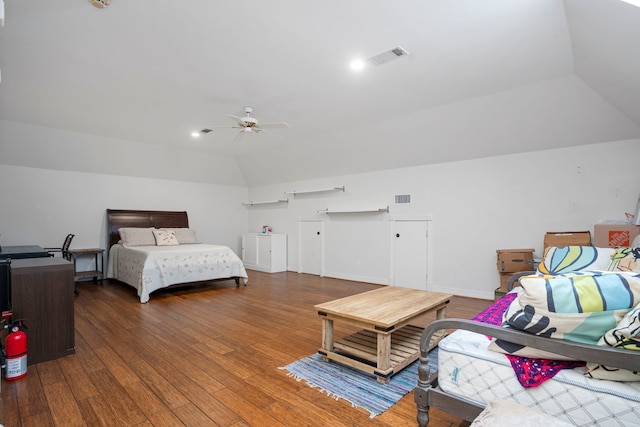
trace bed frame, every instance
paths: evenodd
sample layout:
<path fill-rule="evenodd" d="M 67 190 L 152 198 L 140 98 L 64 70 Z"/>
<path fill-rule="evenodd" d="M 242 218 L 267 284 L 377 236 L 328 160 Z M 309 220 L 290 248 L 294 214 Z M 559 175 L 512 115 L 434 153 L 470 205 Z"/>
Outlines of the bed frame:
<path fill-rule="evenodd" d="M 443 319 L 432 322 L 423 332 L 420 343 L 421 354 L 418 370 L 419 377 L 417 386 L 414 390 L 414 400 L 417 406 L 417 422 L 420 427 L 426 427 L 429 421 L 429 408 L 434 407 L 454 415 L 467 421 L 472 421 L 485 408 L 469 400 L 447 394 L 438 387 L 437 373 L 431 374 L 428 362 L 429 343 L 433 334 L 441 330 L 463 329 L 515 343 L 548 351 L 570 357 L 579 360 L 584 360 L 585 354 L 589 354 L 589 361 L 605 365 L 637 371 L 640 370 L 640 358 L 637 351 L 618 349 L 575 343 L 563 340 L 537 336 L 516 330 L 463 319 Z"/>
<path fill-rule="evenodd" d="M 162 228 L 189 228 L 189 223 L 188 216 L 186 211 L 166 211 L 144 210 L 121 210 L 107 209 L 107 257 L 110 248 L 120 240 L 119 229 L 123 227 L 141 227 L 145 228 L 149 227 Z M 220 281 L 234 279 L 237 288 L 240 284 L 240 277 L 231 277 L 229 278 L 224 278 L 208 280 L 203 282 Z M 192 283 L 182 283 L 169 286 L 171 288 L 194 284 Z"/>
<path fill-rule="evenodd" d="M 164 211 L 142 210 L 119 210 L 107 209 L 107 237 L 108 245 L 107 250 L 120 240 L 119 229 L 123 227 L 141 227 L 146 228 L 150 227 L 161 228 L 189 228 L 188 216 L 186 211 Z"/>

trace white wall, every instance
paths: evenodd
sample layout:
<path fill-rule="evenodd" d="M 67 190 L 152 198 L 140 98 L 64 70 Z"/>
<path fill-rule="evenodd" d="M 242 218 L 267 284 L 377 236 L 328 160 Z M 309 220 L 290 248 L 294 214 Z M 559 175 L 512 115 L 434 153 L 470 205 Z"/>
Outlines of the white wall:
<path fill-rule="evenodd" d="M 601 220 L 625 219 L 624 212 L 633 212 L 640 190 L 640 140 L 631 140 L 450 163 L 423 166 L 249 188 L 249 198 L 254 201 L 271 200 L 285 197 L 287 191 L 346 186 L 346 192 L 329 192 L 303 196 L 289 196 L 288 204 L 249 207 L 248 230 L 258 232 L 264 224 L 272 226 L 274 232 L 288 233 L 288 265 L 290 270 L 298 271 L 298 219 L 315 219 L 329 222 L 337 220 L 316 211 L 327 208 L 338 209 L 358 209 L 390 206 L 391 215 L 430 214 L 434 222 L 430 236 L 433 263 L 429 276 L 429 289 L 482 298 L 493 298 L 493 291 L 500 284 L 496 266 L 496 249 L 519 248 L 535 248 L 537 256 L 541 255 L 543 235 L 548 231 L 564 231 L 593 230 L 593 224 Z M 341 266 L 344 277 L 368 275 L 362 266 L 370 264 L 371 260 L 359 265 Z M 393 205 L 396 194 L 411 194 L 411 205 Z M 350 259 L 349 245 L 345 245 L 344 253 L 332 253 L 332 259 Z M 388 266 L 389 259 L 372 250 L 378 258 L 373 263 Z M 326 265 L 326 271 L 335 271 L 335 265 Z M 379 283 L 389 278 L 380 277 Z"/>
<path fill-rule="evenodd" d="M 90 173 L 61 171 L 0 164 L 0 231 L 3 245 L 39 245 L 47 247 L 59 247 L 67 233 L 76 234 L 71 248 L 94 247 L 106 248 L 106 209 L 179 210 L 188 212 L 190 224 L 201 241 L 226 245 L 240 254 L 240 236 L 246 229 L 248 214 L 242 203 L 247 198 L 247 189 L 243 187 Z"/>
<path fill-rule="evenodd" d="M 106 248 L 106 209 L 176 210 L 188 212 L 191 227 L 195 229 L 201 241 L 226 245 L 240 254 L 240 235 L 246 231 L 248 214 L 241 204 L 247 197 L 247 189 L 241 172 L 234 159 L 195 150 L 191 147 L 163 147 L 131 141 L 126 141 L 9 121 L 0 119 L 0 223 L 1 245 L 37 244 L 46 247 L 59 247 L 68 233 L 76 234 L 71 248 L 96 247 Z"/>
<path fill-rule="evenodd" d="M 367 236 L 355 245 L 352 240 L 341 245 L 343 234 L 362 229 L 362 224 L 352 227 L 344 222 L 358 220 L 357 216 L 346 219 L 318 213 L 322 209 L 364 209 L 390 206 L 391 215 L 427 215 L 431 216 L 429 289 L 489 299 L 499 283 L 495 263 L 495 249 L 533 247 L 540 256 L 545 231 L 592 230 L 595 221 L 624 218 L 624 212 L 633 212 L 640 189 L 640 143 L 638 139 L 449 163 L 445 163 L 253 187 L 218 182 L 226 171 L 235 174 L 237 167 L 232 163 L 229 169 L 217 169 L 208 157 L 191 163 L 191 153 L 175 156 L 163 151 L 154 154 L 150 145 L 102 139 L 74 133 L 0 121 L 0 230 L 3 244 L 39 244 L 43 246 L 59 246 L 67 232 L 76 234 L 73 247 L 105 247 L 105 209 L 130 209 L 186 210 L 201 240 L 228 245 L 239 253 L 241 233 L 248 231 L 259 231 L 264 224 L 289 235 L 288 264 L 290 270 L 298 270 L 298 219 L 317 219 L 325 222 L 331 238 L 327 240 L 332 249 L 325 270 L 339 277 L 364 278 L 377 284 L 389 281 L 388 241 Z M 346 191 L 290 197 L 289 204 L 244 207 L 241 202 L 286 198 L 285 191 L 325 188 L 345 185 Z M 388 216 L 367 216 L 374 229 L 384 231 Z M 411 194 L 410 205 L 393 205 L 396 194 Z M 115 144 L 120 157 L 129 159 L 120 163 L 104 144 Z M 46 151 L 47 156 L 29 156 L 34 152 Z M 169 171 L 164 180 L 162 168 Z"/>
<path fill-rule="evenodd" d="M 194 141 L 188 146 L 165 147 L 126 140 L 117 139 L 10 121 L 0 119 L 0 164 L 4 164 L 64 171 L 72 171 L 138 177 L 145 177 L 180 181 L 242 186 L 246 187 L 245 179 L 237 163 L 233 158 L 216 155 L 198 148 L 197 144 L 204 143 Z"/>

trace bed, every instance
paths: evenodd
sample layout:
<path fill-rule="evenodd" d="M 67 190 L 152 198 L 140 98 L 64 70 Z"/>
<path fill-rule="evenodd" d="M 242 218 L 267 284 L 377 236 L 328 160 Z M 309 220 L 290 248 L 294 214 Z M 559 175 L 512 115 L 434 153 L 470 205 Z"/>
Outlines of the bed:
<path fill-rule="evenodd" d="M 540 411 L 572 425 L 585 426 L 640 426 L 640 300 L 640 275 L 635 264 L 629 269 L 629 259 L 612 249 L 598 252 L 598 248 L 575 247 L 553 253 L 546 254 L 540 269 L 552 270 L 524 278 L 521 286 L 501 298 L 473 319 L 444 319 L 433 322 L 425 329 L 421 338 L 421 355 L 418 368 L 419 380 L 414 394 L 418 425 L 424 427 L 429 423 L 429 408 L 434 407 L 469 421 L 474 420 L 490 402 L 505 399 Z M 582 313 L 571 313 L 557 304 L 559 290 L 587 289 L 585 284 L 596 284 L 599 292 L 610 305 L 599 311 L 587 309 L 584 302 Z M 602 336 L 598 339 L 579 337 L 574 326 L 565 329 L 561 322 L 569 318 L 586 322 L 596 316 L 602 319 L 610 315 L 609 323 L 603 322 L 601 330 L 593 326 L 583 329 L 581 333 Z M 536 298 L 543 304 L 555 303 L 558 319 L 550 315 L 547 325 L 537 321 L 535 309 L 540 313 Z M 439 342 L 437 350 L 430 353 L 427 348 L 432 335 L 442 330 L 454 331 Z M 587 268 L 559 273 L 579 258 L 588 252 Z M 526 327 L 518 329 L 517 323 L 527 310 L 518 311 L 519 307 L 535 307 Z M 627 295 L 622 310 L 608 292 Z M 540 358 L 525 357 L 528 352 L 535 354 L 541 351 L 552 353 Z M 429 358 L 437 358 L 437 373 L 429 368 Z M 506 350 L 496 348 L 505 343 Z M 640 255 L 636 251 L 634 264 Z"/>
<path fill-rule="evenodd" d="M 197 239 L 194 231 L 190 229 L 187 212 L 180 211 L 114 210 L 108 209 L 107 214 L 108 262 L 107 277 L 115 279 L 135 288 L 142 304 L 148 302 L 151 293 L 157 290 L 180 284 L 218 280 L 234 280 L 237 287 L 241 279 L 247 285 L 248 276 L 240 258 L 227 246 L 201 243 Z"/>

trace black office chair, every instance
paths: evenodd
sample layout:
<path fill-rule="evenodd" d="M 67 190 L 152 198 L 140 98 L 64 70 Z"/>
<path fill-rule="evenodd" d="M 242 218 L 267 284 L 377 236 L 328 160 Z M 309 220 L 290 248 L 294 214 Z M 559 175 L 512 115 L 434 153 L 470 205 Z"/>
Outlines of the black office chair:
<path fill-rule="evenodd" d="M 71 243 L 75 235 L 73 234 L 68 234 L 65 239 L 61 248 L 43 248 L 48 251 L 50 257 L 55 256 L 55 253 L 60 252 L 62 257 L 67 260 L 71 262 L 72 258 L 70 251 L 69 251 Z M 74 294 L 79 295 L 79 292 L 77 288 L 77 284 L 74 278 Z"/>
<path fill-rule="evenodd" d="M 67 260 L 71 261 L 71 255 L 69 251 L 70 246 L 73 239 L 75 235 L 73 234 L 68 234 L 65 239 L 62 247 L 58 248 L 43 248 L 49 252 L 49 256 L 54 257 L 56 252 L 60 252 L 62 257 Z"/>

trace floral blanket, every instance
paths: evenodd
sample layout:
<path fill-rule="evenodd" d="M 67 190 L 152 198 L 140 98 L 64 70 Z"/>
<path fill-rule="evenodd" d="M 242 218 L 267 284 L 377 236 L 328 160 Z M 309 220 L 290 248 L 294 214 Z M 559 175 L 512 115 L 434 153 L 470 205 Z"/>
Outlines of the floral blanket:
<path fill-rule="evenodd" d="M 585 366 L 585 362 L 569 361 L 561 361 L 546 359 L 540 359 L 528 358 L 506 354 L 513 368 L 517 378 L 521 385 L 526 388 L 535 387 L 552 378 L 562 369 L 570 369 L 581 366 Z M 503 321 L 503 315 L 512 302 L 517 297 L 515 293 L 505 295 L 486 309 L 471 319 L 474 321 L 494 325 L 501 325 Z"/>
<path fill-rule="evenodd" d="M 152 292 L 175 284 L 217 279 L 239 277 L 243 278 L 246 284 L 248 278 L 244 265 L 238 256 L 227 246 L 204 244 L 187 244 L 175 246 L 147 246 L 127 247 L 117 244 L 111 247 L 109 254 L 107 277 L 119 280 L 137 289 L 141 303 L 147 303 Z"/>

